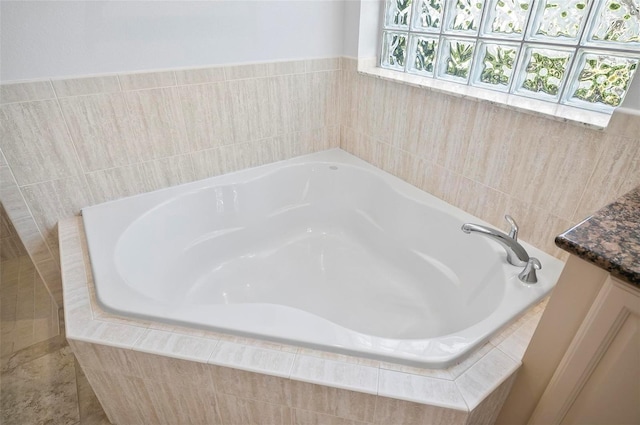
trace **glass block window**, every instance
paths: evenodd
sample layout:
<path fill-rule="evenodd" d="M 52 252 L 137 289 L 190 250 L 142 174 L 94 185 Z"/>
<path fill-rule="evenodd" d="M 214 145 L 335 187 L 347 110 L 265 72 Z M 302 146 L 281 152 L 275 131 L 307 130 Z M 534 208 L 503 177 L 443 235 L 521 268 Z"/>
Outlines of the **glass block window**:
<path fill-rule="evenodd" d="M 386 0 L 385 17 L 382 35 L 381 67 L 547 101 L 609 113 L 622 102 L 640 61 L 640 0 Z"/>

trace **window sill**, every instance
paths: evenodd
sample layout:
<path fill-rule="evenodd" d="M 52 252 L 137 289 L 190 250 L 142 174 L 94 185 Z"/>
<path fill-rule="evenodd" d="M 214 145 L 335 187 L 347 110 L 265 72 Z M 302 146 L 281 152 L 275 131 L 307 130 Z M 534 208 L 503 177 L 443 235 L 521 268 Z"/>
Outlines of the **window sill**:
<path fill-rule="evenodd" d="M 571 122 L 595 129 L 605 129 L 612 115 L 604 113 L 577 108 L 514 95 L 450 82 L 381 68 L 377 66 L 377 59 L 373 59 L 358 59 L 358 72 L 362 74 L 442 93 L 454 96 L 492 104 L 498 106 L 566 122 Z"/>

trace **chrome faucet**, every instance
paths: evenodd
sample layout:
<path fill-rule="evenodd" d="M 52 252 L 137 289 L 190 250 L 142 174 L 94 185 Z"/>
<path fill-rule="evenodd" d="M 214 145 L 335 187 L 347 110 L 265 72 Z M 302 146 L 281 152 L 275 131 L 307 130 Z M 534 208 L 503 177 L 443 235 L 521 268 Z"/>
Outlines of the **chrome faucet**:
<path fill-rule="evenodd" d="M 468 234 L 475 233 L 488 237 L 502 245 L 507 253 L 507 262 L 515 266 L 524 266 L 525 268 L 519 275 L 520 280 L 527 283 L 533 283 L 537 282 L 536 270 L 542 269 L 541 262 L 537 259 L 529 256 L 527 252 L 521 244 L 517 242 L 518 228 L 517 224 L 513 218 L 509 215 L 505 215 L 505 218 L 512 227 L 508 235 L 498 230 L 481 225 L 470 223 L 463 224 L 462 231 Z"/>

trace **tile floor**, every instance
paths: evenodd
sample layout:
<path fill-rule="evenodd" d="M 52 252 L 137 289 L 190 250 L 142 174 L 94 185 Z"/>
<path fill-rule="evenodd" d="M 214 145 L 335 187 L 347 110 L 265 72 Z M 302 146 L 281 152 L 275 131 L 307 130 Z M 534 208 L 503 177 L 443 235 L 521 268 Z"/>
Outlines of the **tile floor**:
<path fill-rule="evenodd" d="M 2 332 L 0 340 L 1 354 L 0 393 L 0 423 L 4 425 L 23 424 L 80 425 L 100 425 L 109 423 L 101 407 L 76 361 L 63 335 L 64 327 L 59 321 L 57 306 L 50 297 L 28 257 L 21 257 L 0 262 L 0 327 Z"/>

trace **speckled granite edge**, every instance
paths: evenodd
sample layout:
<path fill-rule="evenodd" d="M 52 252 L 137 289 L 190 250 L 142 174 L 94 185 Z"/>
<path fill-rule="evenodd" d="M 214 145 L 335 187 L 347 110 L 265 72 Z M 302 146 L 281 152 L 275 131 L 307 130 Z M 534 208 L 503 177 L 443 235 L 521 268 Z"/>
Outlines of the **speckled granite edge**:
<path fill-rule="evenodd" d="M 640 186 L 603 208 L 590 217 L 555 238 L 556 245 L 562 249 L 609 272 L 616 277 L 627 282 L 640 287 Z"/>

